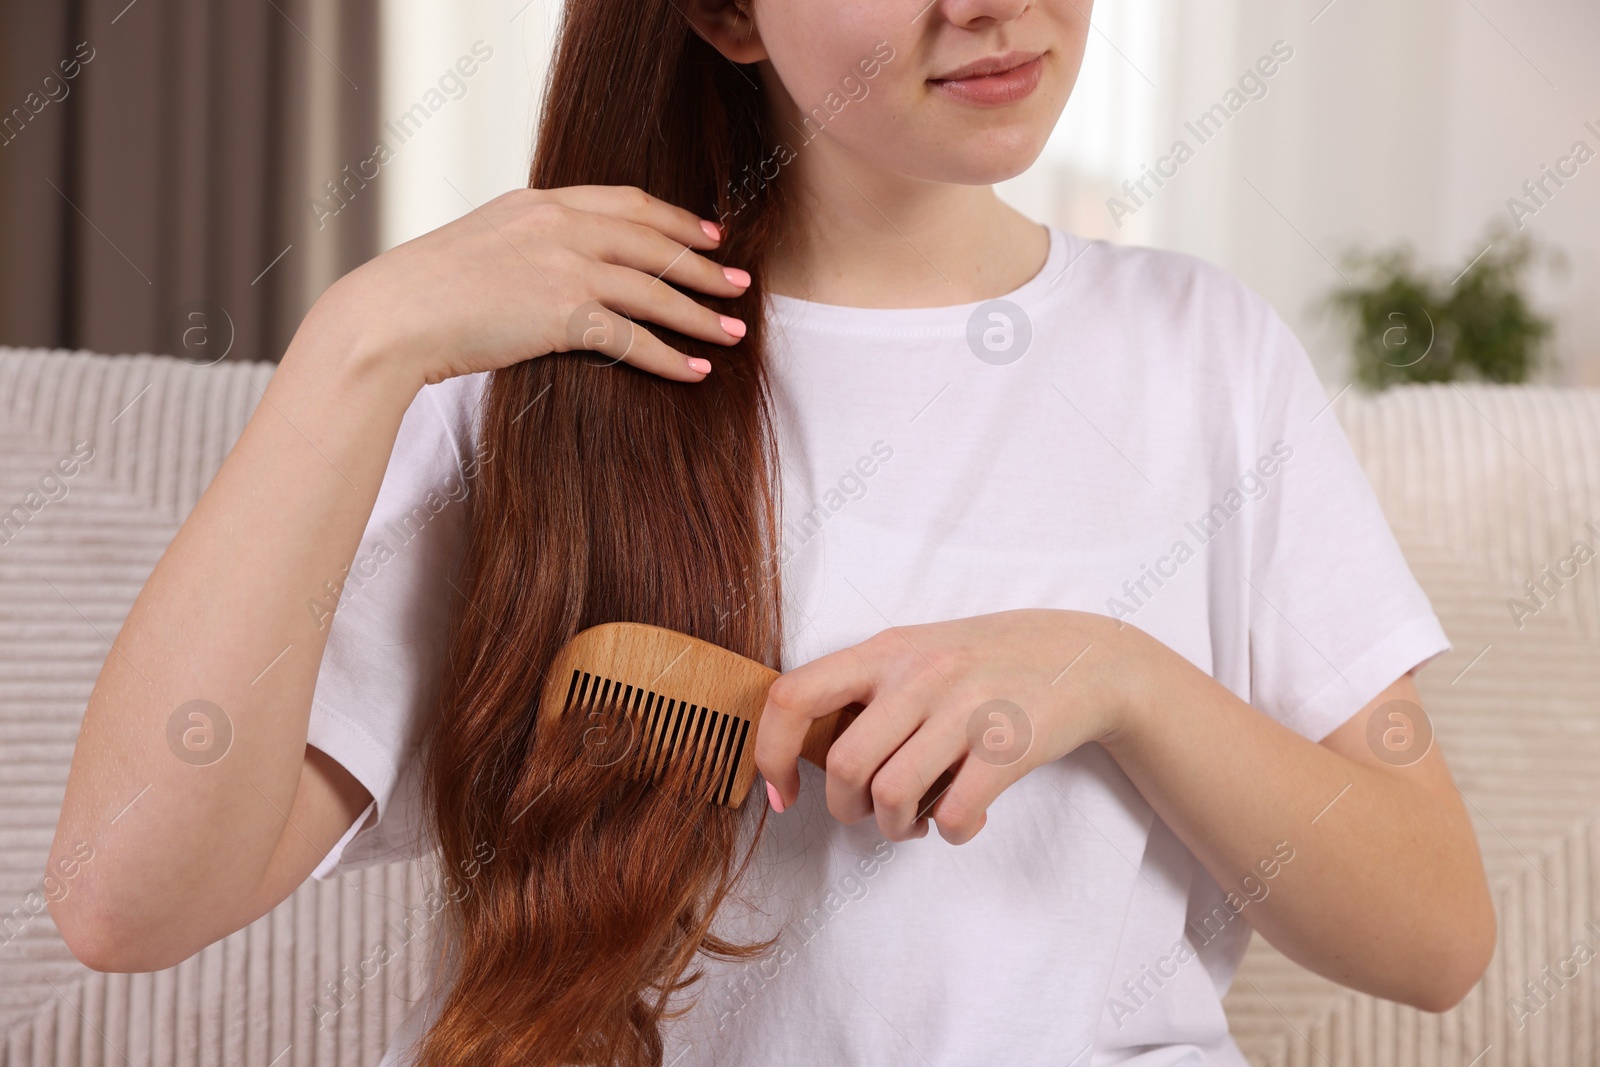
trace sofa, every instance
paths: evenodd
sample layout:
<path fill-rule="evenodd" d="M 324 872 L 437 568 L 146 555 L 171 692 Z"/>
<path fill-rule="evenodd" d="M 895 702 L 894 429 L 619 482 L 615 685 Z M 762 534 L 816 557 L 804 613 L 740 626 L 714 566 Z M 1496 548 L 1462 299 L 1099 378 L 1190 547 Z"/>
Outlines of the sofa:
<path fill-rule="evenodd" d="M 129 976 L 92 973 L 71 957 L 43 905 L 43 870 L 83 709 L 108 647 L 144 580 L 245 424 L 275 368 L 246 362 L 197 367 L 171 357 L 0 349 L 0 1067 L 147 1064 L 352 1067 L 375 1064 L 407 1009 L 429 957 L 425 904 L 431 869 L 423 862 L 369 868 L 325 883 L 308 882 L 272 913 L 165 972 Z M 1421 693 L 1477 827 L 1500 918 L 1498 950 L 1482 983 L 1455 1009 L 1436 1016 L 1345 990 L 1294 965 L 1257 937 L 1225 1003 L 1236 1036 L 1250 1061 L 1262 1067 L 1567 1067 L 1600 1061 L 1600 940 L 1600 391 L 1454 384 L 1396 388 L 1372 397 L 1350 389 L 1332 400 L 1406 554 L 1456 646 L 1420 675 Z M 419 927 L 387 965 L 371 966 L 372 946 Z"/>

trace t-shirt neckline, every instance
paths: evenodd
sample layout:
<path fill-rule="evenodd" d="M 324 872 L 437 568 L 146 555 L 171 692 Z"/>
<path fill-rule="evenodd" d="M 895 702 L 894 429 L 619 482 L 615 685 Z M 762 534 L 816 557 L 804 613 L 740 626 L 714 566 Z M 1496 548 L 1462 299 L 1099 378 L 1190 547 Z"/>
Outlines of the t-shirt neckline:
<path fill-rule="evenodd" d="M 767 294 L 769 313 L 785 326 L 801 326 L 809 330 L 887 335 L 940 335 L 964 332 L 974 310 L 994 300 L 1005 300 L 1026 308 L 1031 307 L 1053 289 L 1063 273 L 1076 261 L 1076 256 L 1068 257 L 1075 238 L 1055 226 L 1045 226 L 1050 237 L 1046 263 L 1036 274 L 1015 289 L 998 297 L 961 304 L 911 308 L 875 308 L 821 303 L 776 293 Z"/>

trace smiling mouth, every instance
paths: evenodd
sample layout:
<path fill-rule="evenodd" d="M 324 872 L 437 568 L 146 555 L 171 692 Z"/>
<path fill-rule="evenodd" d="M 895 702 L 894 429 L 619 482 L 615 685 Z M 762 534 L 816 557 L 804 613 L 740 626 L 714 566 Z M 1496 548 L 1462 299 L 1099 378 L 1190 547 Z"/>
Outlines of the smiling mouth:
<path fill-rule="evenodd" d="M 1010 53 L 967 65 L 942 78 L 929 79 L 929 84 L 945 94 L 962 102 L 979 106 L 1003 106 L 1024 99 L 1034 91 L 1042 76 L 1044 54 Z"/>

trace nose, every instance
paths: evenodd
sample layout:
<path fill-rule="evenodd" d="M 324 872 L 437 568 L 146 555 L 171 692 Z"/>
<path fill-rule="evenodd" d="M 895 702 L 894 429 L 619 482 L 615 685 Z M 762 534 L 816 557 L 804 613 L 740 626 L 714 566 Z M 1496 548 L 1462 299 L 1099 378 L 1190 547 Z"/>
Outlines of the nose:
<path fill-rule="evenodd" d="M 977 28 L 986 22 L 1005 23 L 1016 19 L 1033 4 L 1036 0 L 935 0 L 934 4 L 947 22 L 962 28 Z M 1084 0 L 1066 0 L 1080 10 L 1084 5 Z"/>

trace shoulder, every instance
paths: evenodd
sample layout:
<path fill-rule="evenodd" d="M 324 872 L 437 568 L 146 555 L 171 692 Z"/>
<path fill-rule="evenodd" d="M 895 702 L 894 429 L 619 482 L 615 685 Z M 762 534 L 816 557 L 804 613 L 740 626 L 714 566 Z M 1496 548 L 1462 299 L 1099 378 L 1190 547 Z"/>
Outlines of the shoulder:
<path fill-rule="evenodd" d="M 1159 327 L 1206 327 L 1224 330 L 1236 337 L 1240 330 L 1265 330 L 1277 317 L 1270 304 L 1256 291 L 1222 266 L 1192 255 L 1166 249 L 1120 245 L 1104 240 L 1092 240 L 1060 231 L 1064 247 L 1061 284 L 1056 287 L 1066 302 L 1088 302 L 1112 312 L 1135 314 Z"/>
<path fill-rule="evenodd" d="M 1062 233 L 1064 252 L 1050 291 L 1048 314 L 1059 315 L 1054 332 L 1063 337 L 1080 337 L 1098 353 L 1116 357 L 1117 366 L 1172 376 L 1169 384 L 1215 401 L 1225 396 L 1247 405 L 1267 380 L 1288 370 L 1296 374 L 1309 369 L 1309 360 L 1296 338 L 1266 298 L 1225 268 L 1195 256 L 1163 249 L 1121 245 Z"/>

